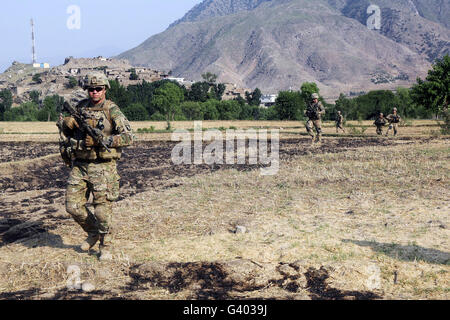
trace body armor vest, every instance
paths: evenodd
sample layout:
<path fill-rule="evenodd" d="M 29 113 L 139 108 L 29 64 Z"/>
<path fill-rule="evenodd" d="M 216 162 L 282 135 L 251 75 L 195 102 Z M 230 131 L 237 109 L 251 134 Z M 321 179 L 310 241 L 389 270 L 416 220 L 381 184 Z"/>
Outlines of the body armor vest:
<path fill-rule="evenodd" d="M 314 120 L 319 120 L 321 116 L 320 115 L 320 108 L 318 103 L 309 103 L 306 110 L 306 115 L 309 119 Z"/>
<path fill-rule="evenodd" d="M 89 107 L 89 104 L 83 108 L 90 117 L 89 121 L 91 126 L 95 127 L 101 130 L 105 138 L 112 136 L 114 132 L 113 124 L 110 113 L 110 109 L 114 102 L 107 100 L 106 99 L 102 106 L 96 107 Z M 95 160 L 99 159 L 104 160 L 120 159 L 121 155 L 121 148 L 109 148 L 111 152 L 109 152 L 104 148 L 100 146 L 96 146 L 88 148 L 77 148 L 74 153 L 76 159 L 89 160 Z M 84 107 L 81 103 L 79 107 Z"/>

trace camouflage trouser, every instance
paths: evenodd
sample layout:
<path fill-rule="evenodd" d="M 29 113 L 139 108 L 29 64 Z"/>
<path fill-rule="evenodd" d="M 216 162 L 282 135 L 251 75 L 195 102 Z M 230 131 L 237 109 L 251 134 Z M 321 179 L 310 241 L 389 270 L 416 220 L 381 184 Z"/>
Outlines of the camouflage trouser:
<path fill-rule="evenodd" d="M 377 126 L 376 132 L 378 135 L 382 135 L 383 133 L 383 126 Z"/>
<path fill-rule="evenodd" d="M 112 202 L 116 200 L 119 196 L 119 177 L 116 166 L 116 160 L 106 162 L 75 162 L 70 175 L 66 192 L 66 210 L 83 229 L 87 234 L 107 234 L 109 230 L 110 224 L 112 217 Z M 91 212 L 86 205 L 92 192 L 93 198 L 93 202 L 94 212 Z"/>
<path fill-rule="evenodd" d="M 322 133 L 321 124 L 321 120 L 313 120 L 309 119 L 306 123 L 306 125 L 307 133 L 314 139 L 315 135 L 316 136 L 313 130 L 314 127 L 317 133 L 317 140 L 320 140 Z"/>
<path fill-rule="evenodd" d="M 398 123 L 392 123 L 390 124 L 389 125 L 389 126 L 387 130 L 386 134 L 387 136 L 389 132 L 392 128 L 394 132 L 394 136 L 397 135 Z"/>

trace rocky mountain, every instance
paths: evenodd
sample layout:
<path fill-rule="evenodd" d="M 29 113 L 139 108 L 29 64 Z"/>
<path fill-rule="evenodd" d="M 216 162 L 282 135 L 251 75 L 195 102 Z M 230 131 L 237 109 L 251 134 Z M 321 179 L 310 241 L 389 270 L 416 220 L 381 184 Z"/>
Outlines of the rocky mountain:
<path fill-rule="evenodd" d="M 448 15 L 450 12 L 450 1 L 446 0 L 434 0 L 430 1 L 418 0 L 407 0 L 399 1 L 377 0 L 377 4 L 381 9 L 381 34 L 393 40 L 398 43 L 403 44 L 415 51 L 423 55 L 431 62 L 447 53 L 450 53 L 450 39 L 448 25 Z M 367 14 L 365 10 L 373 3 L 368 0 L 354 0 L 349 2 L 340 10 L 345 16 L 356 19 L 362 24 L 366 24 L 367 20 Z M 442 17 L 443 12 L 447 12 L 447 20 Z M 333 4 L 336 1 L 329 1 Z"/>
<path fill-rule="evenodd" d="M 192 22 L 206 19 L 218 16 L 224 16 L 233 14 L 239 12 L 244 11 L 248 11 L 252 10 L 256 8 L 262 3 L 266 2 L 270 2 L 273 0 L 226 0 L 220 1 L 210 0 L 206 0 L 197 5 L 192 9 L 181 19 L 173 23 L 171 26 L 184 22 Z"/>
<path fill-rule="evenodd" d="M 356 92 L 382 88 L 393 88 L 410 85 L 419 76 L 423 77 L 433 60 L 450 52 L 450 35 L 447 18 L 449 14 L 449 0 L 399 0 L 395 1 L 381 0 L 268 0 L 206 0 L 192 8 L 182 19 L 175 22 L 165 31 L 149 38 L 137 47 L 123 53 L 117 57 L 129 60 L 131 64 L 171 70 L 173 75 L 200 80 L 201 74 L 208 71 L 218 74 L 219 81 L 235 83 L 242 87 L 258 87 L 267 93 L 290 88 L 298 88 L 303 81 L 316 81 L 323 93 L 331 98 L 338 96 L 340 92 Z M 375 13 L 367 10 L 372 3 L 380 7 L 380 30 L 369 30 L 367 22 Z"/>

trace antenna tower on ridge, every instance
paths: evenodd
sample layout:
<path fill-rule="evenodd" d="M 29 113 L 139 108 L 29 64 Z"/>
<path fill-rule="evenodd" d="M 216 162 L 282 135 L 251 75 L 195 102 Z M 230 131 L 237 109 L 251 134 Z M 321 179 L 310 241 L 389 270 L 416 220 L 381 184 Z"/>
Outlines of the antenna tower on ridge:
<path fill-rule="evenodd" d="M 31 19 L 31 23 L 32 39 L 32 63 L 35 64 L 36 62 L 35 45 L 34 27 L 34 24 L 33 19 Z"/>

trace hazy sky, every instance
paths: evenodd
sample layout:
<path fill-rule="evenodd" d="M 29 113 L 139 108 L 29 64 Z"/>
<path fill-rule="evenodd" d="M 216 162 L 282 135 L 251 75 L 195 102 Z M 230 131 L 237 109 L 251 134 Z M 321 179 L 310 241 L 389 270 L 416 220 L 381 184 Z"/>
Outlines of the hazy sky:
<path fill-rule="evenodd" d="M 31 63 L 32 59 L 30 18 L 33 18 L 35 26 L 36 56 L 38 62 L 49 62 L 52 66 L 64 63 L 64 58 L 69 56 L 80 57 L 90 57 L 102 55 L 107 57 L 121 53 L 138 45 L 151 36 L 165 30 L 171 23 L 180 18 L 189 10 L 203 0 L 52 0 L 18 0 L 14 1 L 2 1 L 2 9 L 0 13 L 0 26 L 2 47 L 0 51 L 0 72 L 4 71 L 15 60 L 24 63 Z"/>

